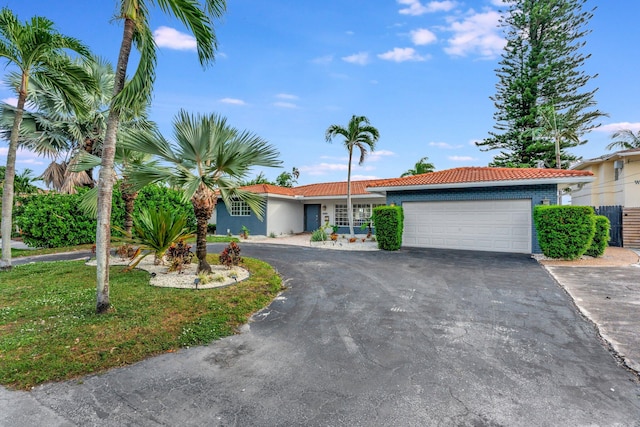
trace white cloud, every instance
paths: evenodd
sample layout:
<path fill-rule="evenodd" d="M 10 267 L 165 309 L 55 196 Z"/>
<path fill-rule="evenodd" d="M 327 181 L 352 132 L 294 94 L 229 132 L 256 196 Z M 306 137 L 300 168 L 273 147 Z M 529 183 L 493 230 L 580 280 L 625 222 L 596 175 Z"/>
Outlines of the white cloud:
<path fill-rule="evenodd" d="M 469 156 L 448 156 L 448 159 L 452 161 L 459 162 L 465 162 L 476 161 L 479 159 Z"/>
<path fill-rule="evenodd" d="M 392 61 L 396 62 L 415 61 L 424 61 L 430 57 L 426 56 L 422 56 L 417 53 L 414 48 L 394 48 L 393 50 L 377 55 L 380 59 Z"/>
<path fill-rule="evenodd" d="M 11 105 L 15 107 L 17 106 L 18 99 L 15 97 L 8 97 L 10 98 L 6 98 L 2 99 L 2 102 Z"/>
<path fill-rule="evenodd" d="M 177 50 L 188 50 L 195 51 L 197 47 L 196 39 L 192 36 L 178 31 L 176 29 L 164 26 L 161 26 L 153 32 L 154 40 L 159 47 L 164 47 Z"/>
<path fill-rule="evenodd" d="M 300 172 L 305 174 L 312 175 L 323 175 L 331 172 L 340 171 L 347 171 L 347 164 L 345 163 L 335 164 L 337 163 L 321 163 L 315 165 L 307 166 L 303 166 L 299 167 Z"/>
<path fill-rule="evenodd" d="M 291 100 L 295 100 L 299 99 L 299 97 L 295 95 L 291 94 L 281 93 L 276 95 L 276 98 L 283 99 Z"/>
<path fill-rule="evenodd" d="M 326 55 L 324 56 L 315 58 L 311 60 L 312 63 L 320 65 L 327 65 L 333 62 L 333 55 Z"/>
<path fill-rule="evenodd" d="M 354 181 L 359 181 L 368 180 L 379 179 L 379 177 L 375 175 L 361 175 L 355 174 L 357 175 L 352 175 L 351 180 Z"/>
<path fill-rule="evenodd" d="M 40 166 L 45 164 L 42 158 L 35 153 L 25 149 L 19 148 L 16 153 L 16 164 L 32 165 L 36 166 Z M 6 158 L 8 151 L 8 147 L 0 147 L 0 156 L 4 157 Z"/>
<path fill-rule="evenodd" d="M 640 131 L 640 122 L 631 123 L 629 122 L 619 122 L 617 123 L 612 123 L 604 125 L 594 129 L 594 131 L 612 133 L 620 130 L 625 129 L 633 131 Z"/>
<path fill-rule="evenodd" d="M 295 109 L 299 107 L 296 104 L 288 102 L 276 102 L 272 105 L 282 108 Z"/>
<path fill-rule="evenodd" d="M 462 21 L 456 21 L 452 22 L 448 30 L 453 32 L 453 36 L 448 39 L 448 46 L 444 49 L 446 53 L 452 56 L 460 56 L 464 57 L 470 54 L 475 54 L 480 56 L 484 59 L 491 59 L 500 55 L 504 47 L 506 42 L 502 37 L 500 33 L 499 23 L 500 15 L 497 11 L 487 11 L 489 12 L 477 13 L 469 16 Z"/>
<path fill-rule="evenodd" d="M 245 101 L 241 100 L 242 99 L 228 98 L 223 98 L 219 100 L 222 103 L 236 105 L 246 105 Z"/>
<path fill-rule="evenodd" d="M 371 152 L 366 156 L 365 162 L 377 162 L 381 160 L 385 157 L 395 156 L 395 153 L 391 151 L 387 150 L 376 150 L 378 151 Z M 355 149 L 354 154 L 354 158 L 359 158 L 359 151 Z"/>
<path fill-rule="evenodd" d="M 454 149 L 461 148 L 461 146 L 454 146 L 445 142 L 431 142 L 427 145 L 444 149 Z"/>
<path fill-rule="evenodd" d="M 350 31 L 346 31 L 346 35 L 347 35 L 351 36 L 355 34 L 354 31 L 348 30 Z"/>
<path fill-rule="evenodd" d="M 360 52 L 355 54 L 347 56 L 341 58 L 346 62 L 361 65 L 365 65 L 370 62 L 369 61 L 369 54 L 366 52 Z"/>
<path fill-rule="evenodd" d="M 447 0 L 441 1 L 431 1 L 424 5 L 418 0 L 397 0 L 398 4 L 404 5 L 408 6 L 399 10 L 400 15 L 401 14 L 416 16 L 422 15 L 426 13 L 441 12 L 446 12 L 452 10 L 456 6 L 456 2 Z"/>
<path fill-rule="evenodd" d="M 414 30 L 410 32 L 412 42 L 416 45 L 425 45 L 436 42 L 437 38 L 435 34 L 428 29 L 420 28 L 421 29 Z"/>

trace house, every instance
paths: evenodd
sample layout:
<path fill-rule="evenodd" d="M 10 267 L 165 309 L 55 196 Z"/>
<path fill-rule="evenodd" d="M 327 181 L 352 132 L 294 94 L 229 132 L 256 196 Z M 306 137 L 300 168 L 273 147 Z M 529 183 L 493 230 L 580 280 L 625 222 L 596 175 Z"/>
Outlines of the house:
<path fill-rule="evenodd" d="M 602 214 L 606 210 L 612 226 L 611 234 L 617 245 L 632 248 L 640 248 L 640 149 L 627 149 L 584 161 L 572 167 L 573 170 L 593 172 L 595 179 L 592 183 L 580 184 L 571 187 L 571 204 L 576 205 L 583 205 L 596 207 Z M 622 208 L 613 209 L 618 206 Z"/>
<path fill-rule="evenodd" d="M 287 188 L 266 184 L 260 184 L 244 187 L 243 189 L 263 196 L 265 200 L 265 218 L 262 222 L 252 213 L 247 204 L 239 200 L 233 201 L 229 209 L 220 201 L 216 208 L 217 233 L 222 234 L 229 233 L 238 234 L 244 225 L 255 235 L 277 235 L 313 231 L 325 224 L 338 225 L 338 233 L 348 233 L 347 204 L 346 200 L 347 182 L 328 182 Z M 366 188 L 375 181 L 355 181 L 351 183 L 352 204 L 354 211 L 354 227 L 358 228 L 370 218 L 374 207 L 387 204 L 384 195 L 366 192 Z"/>
<path fill-rule="evenodd" d="M 571 194 L 572 204 L 588 206 L 606 206 L 619 205 L 625 207 L 640 208 L 640 149 L 628 149 L 581 162 L 571 168 L 572 170 L 589 171 L 595 175 L 595 181 L 572 188 Z"/>
<path fill-rule="evenodd" d="M 365 222 L 376 205 L 395 204 L 404 207 L 403 246 L 529 253 L 540 253 L 533 221 L 533 207 L 538 204 L 556 204 L 558 186 L 566 187 L 573 184 L 585 184 L 593 181 L 593 174 L 588 171 L 545 169 L 523 169 L 476 167 L 464 167 L 408 177 L 352 182 L 352 192 L 355 226 Z M 248 208 L 239 201 L 233 201 L 229 213 L 223 203 L 218 204 L 217 213 L 219 234 L 228 229 L 237 234 L 244 224 L 255 234 L 275 234 L 314 230 L 327 221 L 340 226 L 340 232 L 347 232 L 346 203 L 346 182 L 313 184 L 289 189 L 262 185 L 244 188 L 266 196 L 266 216 L 264 222 L 258 221 Z"/>

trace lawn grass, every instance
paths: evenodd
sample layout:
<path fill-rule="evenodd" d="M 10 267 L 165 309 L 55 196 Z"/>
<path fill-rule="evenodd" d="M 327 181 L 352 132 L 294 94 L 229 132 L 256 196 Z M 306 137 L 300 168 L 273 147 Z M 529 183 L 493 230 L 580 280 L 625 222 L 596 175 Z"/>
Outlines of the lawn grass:
<path fill-rule="evenodd" d="M 244 265 L 251 273 L 250 278 L 236 285 L 218 289 L 194 290 L 153 287 L 149 285 L 149 273 L 140 270 L 124 273 L 121 266 L 110 267 L 110 294 L 112 309 L 104 315 L 95 315 L 95 267 L 86 266 L 80 261 L 29 264 L 15 267 L 10 271 L 0 273 L 0 383 L 11 388 L 27 390 L 43 382 L 64 380 L 133 363 L 160 353 L 174 351 L 182 347 L 209 343 L 213 340 L 235 333 L 238 326 L 246 322 L 251 314 L 267 305 L 281 289 L 281 279 L 270 265 L 256 259 L 244 258 Z M 207 260 L 214 265 L 217 261 L 217 255 L 211 254 Z"/>
<path fill-rule="evenodd" d="M 85 251 L 92 250 L 94 246 L 93 244 L 84 244 L 75 246 L 55 248 L 25 249 L 21 249 L 11 248 L 11 254 L 12 258 L 16 258 L 28 256 L 46 255 L 66 252 Z M 213 235 L 207 235 L 207 243 L 218 243 L 239 242 L 239 238 L 235 237 Z M 195 244 L 196 240 L 195 238 L 187 240 L 191 243 Z M 2 253 L 0 249 L 0 257 Z"/>
<path fill-rule="evenodd" d="M 207 235 L 207 242 L 210 243 L 219 243 L 232 242 L 232 241 L 237 243 L 240 240 L 236 237 L 232 237 L 221 235 Z M 193 241 L 195 242 L 195 238 Z"/>
<path fill-rule="evenodd" d="M 85 251 L 92 250 L 94 244 L 83 244 L 83 245 L 55 248 L 24 249 L 20 249 L 12 248 L 11 251 L 12 258 L 17 258 L 27 256 L 44 255 L 68 252 Z M 2 252 L 0 249 L 0 257 Z"/>

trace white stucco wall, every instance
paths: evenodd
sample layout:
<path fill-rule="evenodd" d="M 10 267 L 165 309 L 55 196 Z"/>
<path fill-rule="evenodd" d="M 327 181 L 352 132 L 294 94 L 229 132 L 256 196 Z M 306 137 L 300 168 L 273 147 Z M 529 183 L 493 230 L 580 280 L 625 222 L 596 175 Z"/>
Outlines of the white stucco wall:
<path fill-rule="evenodd" d="M 303 204 L 296 200 L 292 200 L 269 198 L 267 204 L 267 212 L 266 216 L 267 226 L 267 235 L 273 233 L 277 236 L 282 234 L 297 233 L 304 231 L 304 215 Z"/>
<path fill-rule="evenodd" d="M 595 181 L 585 185 L 579 190 L 575 190 L 571 192 L 572 205 L 602 206 L 617 205 L 621 205 L 625 207 L 640 207 L 640 156 L 629 156 L 624 159 L 624 167 L 618 171 L 618 180 L 615 176 L 614 159 L 607 160 L 600 163 L 586 166 L 581 170 L 591 171 L 595 177 Z"/>
<path fill-rule="evenodd" d="M 626 207 L 640 207 L 640 157 L 633 161 L 625 162 L 622 172 L 623 189 L 624 199 L 622 205 Z"/>

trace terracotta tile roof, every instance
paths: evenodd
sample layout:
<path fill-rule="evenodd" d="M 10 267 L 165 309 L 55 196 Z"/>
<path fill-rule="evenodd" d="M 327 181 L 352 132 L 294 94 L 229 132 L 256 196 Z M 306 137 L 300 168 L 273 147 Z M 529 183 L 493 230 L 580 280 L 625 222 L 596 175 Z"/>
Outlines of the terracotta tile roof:
<path fill-rule="evenodd" d="M 243 190 L 259 194 L 275 194 L 289 196 L 294 197 L 297 193 L 294 189 L 268 184 L 256 184 L 254 185 L 246 186 L 242 187 L 242 191 Z"/>
<path fill-rule="evenodd" d="M 346 196 L 347 192 L 347 181 L 341 182 L 334 182 L 313 184 L 296 187 L 293 189 L 296 193 L 305 197 L 336 196 Z M 351 181 L 351 195 L 372 195 L 366 189 L 379 181 L 377 180 L 364 180 L 360 181 Z"/>
<path fill-rule="evenodd" d="M 463 167 L 401 178 L 382 179 L 374 181 L 369 187 L 420 186 L 424 185 L 457 184 L 485 182 L 514 181 L 522 180 L 525 181 L 593 176 L 592 172 L 584 171 L 551 169 L 533 168 L 504 168 L 482 167 Z"/>

